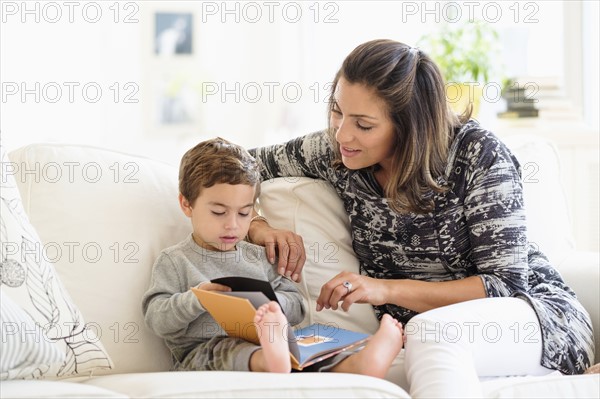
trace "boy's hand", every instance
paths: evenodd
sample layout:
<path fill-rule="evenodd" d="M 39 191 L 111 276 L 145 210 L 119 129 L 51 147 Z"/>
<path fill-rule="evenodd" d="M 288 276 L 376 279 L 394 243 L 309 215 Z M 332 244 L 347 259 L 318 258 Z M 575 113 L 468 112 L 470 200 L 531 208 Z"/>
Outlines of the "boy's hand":
<path fill-rule="evenodd" d="M 227 286 L 220 284 L 209 282 L 205 282 L 198 284 L 197 289 L 209 291 L 215 291 L 230 292 L 231 288 Z"/>

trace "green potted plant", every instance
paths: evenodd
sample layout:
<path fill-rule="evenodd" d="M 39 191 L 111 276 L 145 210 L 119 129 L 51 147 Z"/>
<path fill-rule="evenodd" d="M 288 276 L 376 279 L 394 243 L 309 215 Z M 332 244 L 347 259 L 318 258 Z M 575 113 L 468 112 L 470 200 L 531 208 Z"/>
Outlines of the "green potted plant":
<path fill-rule="evenodd" d="M 435 33 L 424 36 L 418 41 L 418 45 L 434 60 L 439 67 L 446 81 L 446 92 L 448 100 L 455 111 L 462 114 L 471 102 L 473 106 L 473 116 L 477 115 L 484 86 L 489 82 L 498 64 L 498 33 L 490 24 L 479 20 L 474 20 L 459 24 L 446 23 Z"/>

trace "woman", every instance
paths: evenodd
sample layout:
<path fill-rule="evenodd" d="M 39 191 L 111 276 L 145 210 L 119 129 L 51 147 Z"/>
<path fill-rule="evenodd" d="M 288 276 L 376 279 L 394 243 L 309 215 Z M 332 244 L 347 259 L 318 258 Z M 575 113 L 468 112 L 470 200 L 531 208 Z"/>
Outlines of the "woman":
<path fill-rule="evenodd" d="M 334 79 L 329 110 L 329 129 L 274 146 L 257 149 L 252 152 L 263 166 L 263 179 L 284 176 L 306 176 L 328 180 L 339 194 L 349 215 L 354 249 L 360 262 L 360 274 L 342 273 L 323 285 L 316 308 L 348 309 L 353 303 L 372 303 L 379 317 L 387 313 L 406 324 L 405 366 L 412 397 L 482 396 L 478 376 L 541 375 L 557 370 L 569 374 L 583 373 L 593 358 L 593 336 L 590 317 L 544 255 L 528 244 L 519 163 L 503 143 L 466 114 L 459 117 L 448 108 L 443 78 L 435 64 L 421 51 L 396 41 L 378 40 L 361 44 L 348 56 Z M 290 255 L 285 248 L 302 248 L 299 235 L 270 228 L 264 219 L 251 224 L 250 239 L 266 246 L 270 258 L 278 245 L 287 274 L 297 278 L 303 262 L 303 253 Z"/>

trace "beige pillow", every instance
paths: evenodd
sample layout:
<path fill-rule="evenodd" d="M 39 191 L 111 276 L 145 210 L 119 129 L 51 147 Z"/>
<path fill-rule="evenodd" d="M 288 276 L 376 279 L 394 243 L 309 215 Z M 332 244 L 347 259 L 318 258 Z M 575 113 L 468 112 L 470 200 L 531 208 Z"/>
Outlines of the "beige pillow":
<path fill-rule="evenodd" d="M 292 230 L 303 237 L 307 258 L 302 275 L 302 281 L 298 287 L 306 299 L 307 315 L 302 325 L 314 323 L 334 323 L 343 328 L 361 332 L 374 333 L 379 326 L 372 306 L 367 304 L 354 304 L 348 312 L 328 310 L 316 311 L 316 299 L 320 292 L 321 286 L 341 271 L 349 271 L 358 273 L 358 261 L 352 249 L 348 218 L 340 199 L 330 183 L 320 180 L 302 177 L 300 178 L 280 178 L 262 182 L 260 201 L 261 211 L 273 227 Z"/>

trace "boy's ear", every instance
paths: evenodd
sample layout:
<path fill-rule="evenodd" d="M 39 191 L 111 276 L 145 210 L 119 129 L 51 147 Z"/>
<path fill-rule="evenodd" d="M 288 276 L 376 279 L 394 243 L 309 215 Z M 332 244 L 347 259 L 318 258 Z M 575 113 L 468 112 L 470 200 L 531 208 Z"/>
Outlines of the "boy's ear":
<path fill-rule="evenodd" d="M 179 198 L 179 203 L 182 210 L 186 216 L 191 217 L 192 213 L 192 208 L 188 200 L 180 193 L 179 192 L 178 200 Z"/>

